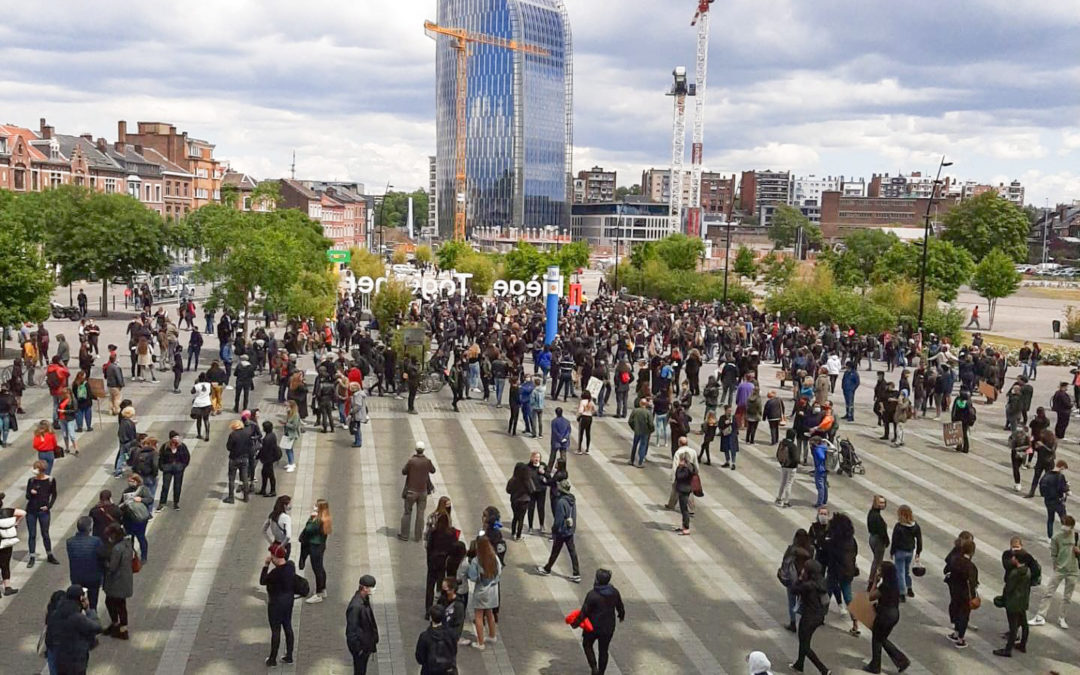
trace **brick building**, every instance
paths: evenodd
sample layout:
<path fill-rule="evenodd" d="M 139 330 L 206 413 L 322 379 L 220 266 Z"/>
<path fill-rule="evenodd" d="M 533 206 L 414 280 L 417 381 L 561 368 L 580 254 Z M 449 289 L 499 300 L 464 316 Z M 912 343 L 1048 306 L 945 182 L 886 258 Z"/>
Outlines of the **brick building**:
<path fill-rule="evenodd" d="M 824 191 L 822 197 L 820 223 L 825 239 L 840 239 L 858 229 L 885 227 L 906 227 L 923 228 L 928 202 L 932 201 L 930 214 L 932 223 L 940 222 L 940 218 L 956 203 L 956 198 L 946 196 L 935 199 L 910 197 L 898 198 L 845 196 L 840 191 Z"/>
<path fill-rule="evenodd" d="M 137 133 L 128 133 L 126 121 L 118 121 L 117 142 L 128 143 L 152 149 L 178 167 L 191 174 L 191 188 L 192 208 L 198 208 L 206 204 L 219 201 L 221 182 L 224 176 L 224 169 L 218 160 L 213 157 L 214 145 L 202 140 L 188 137 L 187 132 L 179 133 L 174 125 L 160 122 L 137 122 Z"/>
<path fill-rule="evenodd" d="M 148 161 L 156 163 L 162 167 L 163 201 L 163 215 L 168 219 L 177 220 L 185 216 L 194 209 L 194 205 L 192 189 L 193 175 L 185 168 L 168 160 L 165 156 L 153 149 L 135 146 Z"/>
<path fill-rule="evenodd" d="M 614 201 L 616 186 L 616 171 L 606 171 L 601 167 L 595 166 L 587 171 L 579 171 L 575 184 L 575 203 L 600 203 Z M 577 188 L 580 184 L 580 194 Z"/>

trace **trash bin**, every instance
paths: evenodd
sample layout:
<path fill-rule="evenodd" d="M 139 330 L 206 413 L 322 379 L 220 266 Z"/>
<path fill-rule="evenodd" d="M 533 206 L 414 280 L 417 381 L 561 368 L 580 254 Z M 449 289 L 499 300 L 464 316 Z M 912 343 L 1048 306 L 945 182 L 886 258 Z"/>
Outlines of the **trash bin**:
<path fill-rule="evenodd" d="M 1054 340 L 1060 337 L 1061 324 L 1061 320 L 1052 320 L 1052 331 Z"/>

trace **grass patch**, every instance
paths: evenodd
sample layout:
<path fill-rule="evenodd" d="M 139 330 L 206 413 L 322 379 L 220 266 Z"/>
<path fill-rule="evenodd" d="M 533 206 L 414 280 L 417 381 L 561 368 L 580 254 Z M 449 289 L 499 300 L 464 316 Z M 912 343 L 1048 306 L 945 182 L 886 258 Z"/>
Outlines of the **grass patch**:
<path fill-rule="evenodd" d="M 1025 296 L 1036 297 L 1051 299 L 1080 301 L 1080 289 L 1068 288 L 1022 287 L 1021 297 Z"/>

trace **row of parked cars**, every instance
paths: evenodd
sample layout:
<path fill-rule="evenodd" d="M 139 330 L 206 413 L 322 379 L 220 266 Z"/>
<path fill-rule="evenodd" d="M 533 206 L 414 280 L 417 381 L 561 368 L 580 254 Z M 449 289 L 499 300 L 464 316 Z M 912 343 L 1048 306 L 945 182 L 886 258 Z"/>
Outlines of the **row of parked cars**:
<path fill-rule="evenodd" d="M 1074 278 L 1080 276 L 1080 268 L 1064 266 L 1056 263 L 1046 263 L 1037 265 L 1028 265 L 1020 264 L 1016 265 L 1016 270 L 1021 274 L 1055 278 Z"/>

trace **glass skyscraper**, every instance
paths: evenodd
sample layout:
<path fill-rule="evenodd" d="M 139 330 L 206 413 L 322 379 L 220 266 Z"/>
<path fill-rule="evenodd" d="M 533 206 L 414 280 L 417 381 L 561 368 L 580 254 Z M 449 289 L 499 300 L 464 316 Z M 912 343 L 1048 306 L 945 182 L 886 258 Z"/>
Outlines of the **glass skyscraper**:
<path fill-rule="evenodd" d="M 529 44 L 548 50 L 548 55 L 530 54 L 485 44 L 471 43 L 468 61 L 466 173 L 467 177 L 467 225 L 470 232 L 473 227 L 554 227 L 569 231 L 572 196 L 572 51 L 570 30 L 563 0 L 438 0 L 437 24 Z M 437 182 L 440 235 L 449 239 L 453 233 L 456 161 L 456 51 L 453 38 L 440 36 L 437 40 L 436 73 L 437 158 Z"/>

